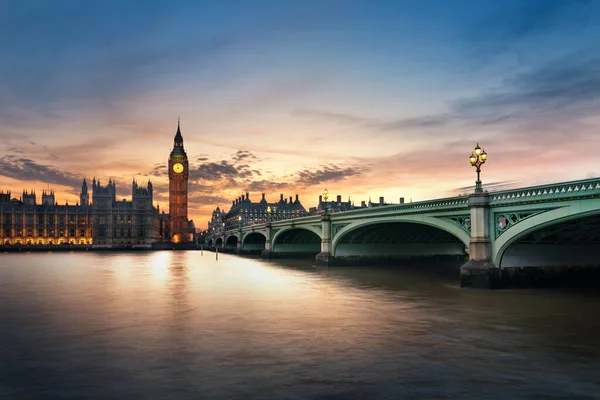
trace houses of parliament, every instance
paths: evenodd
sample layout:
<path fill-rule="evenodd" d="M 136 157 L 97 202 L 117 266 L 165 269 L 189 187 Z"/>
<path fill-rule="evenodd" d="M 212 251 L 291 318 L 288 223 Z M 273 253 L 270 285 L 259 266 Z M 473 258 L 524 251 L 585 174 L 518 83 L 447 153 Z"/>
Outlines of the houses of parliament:
<path fill-rule="evenodd" d="M 185 243 L 193 240 L 194 229 L 192 221 L 188 221 L 188 161 L 184 146 L 179 121 L 173 148 L 168 159 L 169 171 L 169 214 L 161 213 L 153 202 L 153 186 L 149 179 L 146 185 L 141 185 L 134 179 L 131 186 L 131 201 L 117 200 L 117 186 L 111 178 L 105 186 L 94 177 L 91 186 L 91 199 L 87 179 L 83 179 L 78 203 L 74 205 L 58 205 L 53 190 L 43 191 L 40 203 L 35 191 L 23 191 L 19 199 L 12 198 L 11 192 L 0 191 L 0 246 L 27 245 L 35 246 L 74 245 L 83 245 L 95 248 L 150 248 L 157 243 Z"/>

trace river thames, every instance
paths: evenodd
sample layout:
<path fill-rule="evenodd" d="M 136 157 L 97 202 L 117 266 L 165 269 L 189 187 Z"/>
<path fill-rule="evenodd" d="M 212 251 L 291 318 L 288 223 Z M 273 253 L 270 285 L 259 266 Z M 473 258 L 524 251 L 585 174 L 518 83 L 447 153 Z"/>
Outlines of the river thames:
<path fill-rule="evenodd" d="M 459 289 L 458 274 L 442 274 L 426 269 L 372 268 L 314 269 L 311 261 L 266 261 L 221 254 L 216 262 L 214 252 L 165 252 L 0 254 L 0 399 L 416 399 L 600 399 L 600 293 L 592 291 L 546 290 L 515 290 L 493 291 Z"/>

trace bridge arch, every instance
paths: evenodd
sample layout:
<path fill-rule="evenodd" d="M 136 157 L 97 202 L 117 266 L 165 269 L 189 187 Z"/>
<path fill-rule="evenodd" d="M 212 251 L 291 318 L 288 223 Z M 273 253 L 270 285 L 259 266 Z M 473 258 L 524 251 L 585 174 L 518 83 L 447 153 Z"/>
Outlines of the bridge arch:
<path fill-rule="evenodd" d="M 343 256 L 343 249 L 340 245 L 344 244 L 344 240 L 348 240 L 348 236 L 354 232 L 365 233 L 371 227 L 375 229 L 395 226 L 396 228 L 403 227 L 417 230 L 422 234 L 436 235 L 442 240 L 453 243 L 451 251 L 455 254 L 464 253 L 468 247 L 470 240 L 470 236 L 468 232 L 464 230 L 459 226 L 451 222 L 437 218 L 421 215 L 408 215 L 406 216 L 395 216 L 374 218 L 355 222 L 343 227 L 340 231 L 336 233 L 332 240 L 332 255 L 335 257 Z M 411 247 L 416 251 L 418 242 L 414 242 Z"/>
<path fill-rule="evenodd" d="M 237 247 L 238 239 L 237 235 L 231 235 L 227 237 L 225 243 L 225 248 L 235 248 Z"/>
<path fill-rule="evenodd" d="M 264 233 L 257 231 L 249 232 L 244 235 L 242 239 L 242 249 L 249 251 L 256 250 L 254 251 L 261 250 L 265 250 L 266 237 Z"/>
<path fill-rule="evenodd" d="M 275 243 L 278 237 L 281 235 L 293 230 L 304 230 L 312 232 L 321 239 L 321 230 L 312 226 L 306 225 L 301 226 L 287 227 L 280 230 L 275 233 L 272 238 L 273 243 Z"/>
<path fill-rule="evenodd" d="M 563 262 L 572 265 L 577 265 L 578 262 L 585 263 L 582 258 L 577 259 L 574 255 L 586 253 L 591 258 L 587 264 L 597 263 L 600 258 L 600 208 L 597 201 L 589 200 L 580 200 L 555 208 L 550 209 L 528 218 L 511 227 L 494 241 L 492 260 L 498 267 L 545 266 L 550 265 L 534 265 L 545 261 L 556 264 L 562 263 L 562 254 L 568 255 L 569 261 Z M 544 242 L 548 243 L 551 239 L 562 242 L 563 246 L 556 243 L 551 246 L 538 247 L 544 251 L 536 254 L 539 260 L 532 262 L 532 254 L 527 255 L 527 244 L 530 252 L 534 245 L 542 246 Z M 588 248 L 584 248 L 586 240 L 591 238 L 585 235 L 592 235 L 592 239 L 596 239 L 596 244 Z M 581 237 L 577 240 L 573 241 L 576 237 L 569 234 L 577 235 L 578 232 Z M 570 248 L 564 247 L 570 243 Z"/>
<path fill-rule="evenodd" d="M 299 226 L 297 227 L 291 227 L 282 229 L 276 232 L 272 239 L 272 252 L 281 254 L 283 253 L 292 254 L 316 254 L 320 252 L 321 248 L 321 231 L 315 227 L 309 226 Z"/>
<path fill-rule="evenodd" d="M 220 236 L 219 238 L 215 239 L 215 247 L 222 247 L 223 245 L 223 240 Z"/>
<path fill-rule="evenodd" d="M 209 239 L 207 245 L 210 247 L 214 246 L 213 245 L 213 240 L 211 239 Z"/>

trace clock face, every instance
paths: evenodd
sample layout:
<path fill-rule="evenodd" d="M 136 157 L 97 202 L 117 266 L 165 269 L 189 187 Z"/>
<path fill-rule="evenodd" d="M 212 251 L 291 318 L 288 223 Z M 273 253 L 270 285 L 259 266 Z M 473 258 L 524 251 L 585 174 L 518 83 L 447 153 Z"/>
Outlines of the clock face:
<path fill-rule="evenodd" d="M 179 173 L 183 172 L 184 168 L 182 164 L 181 163 L 177 163 L 173 165 L 173 170 L 175 173 Z"/>

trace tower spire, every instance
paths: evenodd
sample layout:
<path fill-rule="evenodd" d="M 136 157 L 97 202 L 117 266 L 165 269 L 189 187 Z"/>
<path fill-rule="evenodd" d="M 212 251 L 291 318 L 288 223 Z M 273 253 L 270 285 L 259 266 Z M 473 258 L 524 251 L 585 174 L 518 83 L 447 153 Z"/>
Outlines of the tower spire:
<path fill-rule="evenodd" d="M 175 149 L 176 148 L 178 147 L 183 148 L 183 140 L 180 128 L 180 119 L 178 116 L 178 125 L 177 130 L 174 140 Z"/>

